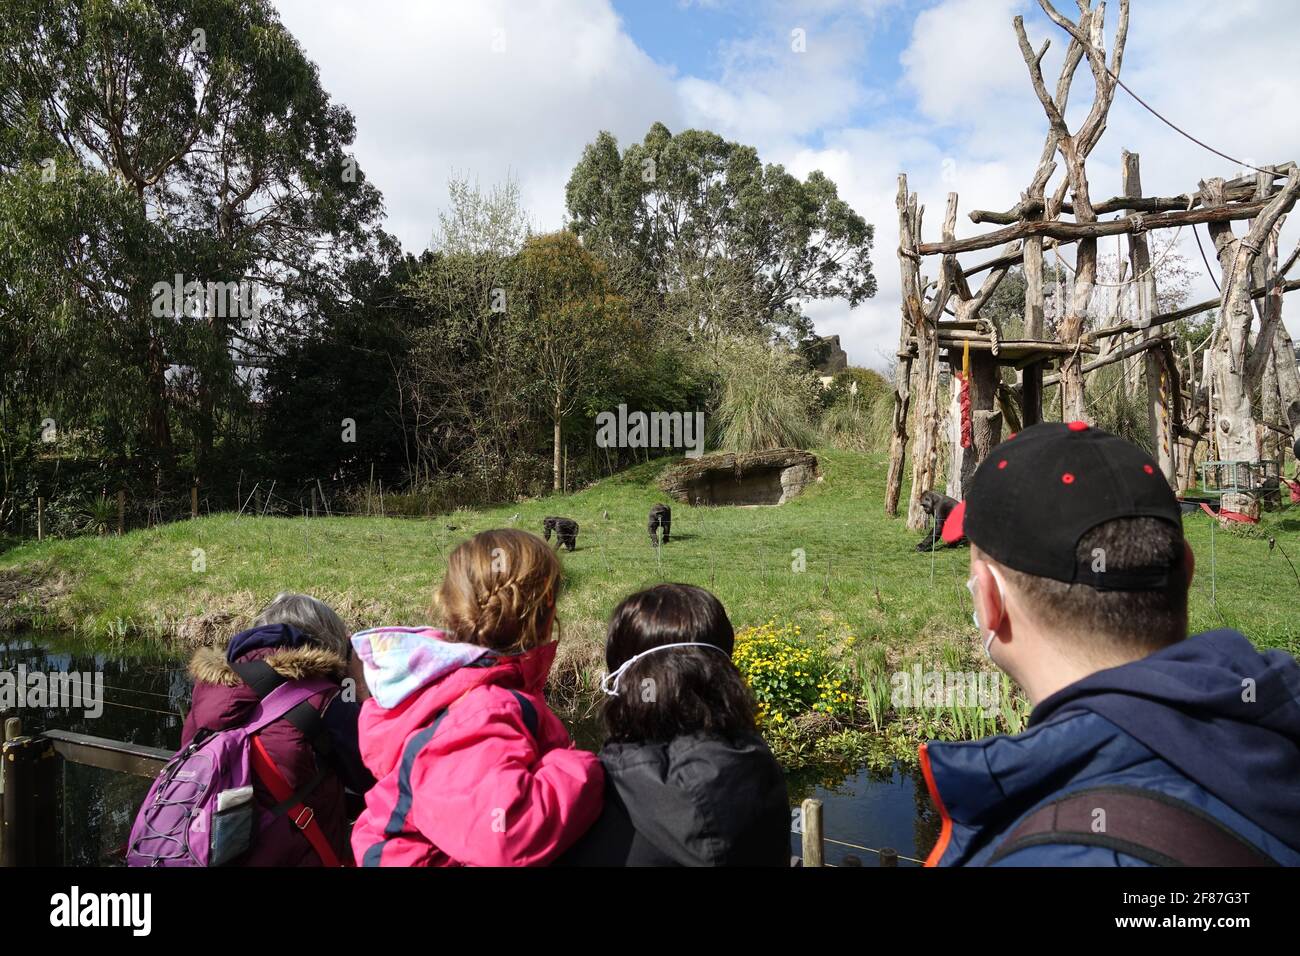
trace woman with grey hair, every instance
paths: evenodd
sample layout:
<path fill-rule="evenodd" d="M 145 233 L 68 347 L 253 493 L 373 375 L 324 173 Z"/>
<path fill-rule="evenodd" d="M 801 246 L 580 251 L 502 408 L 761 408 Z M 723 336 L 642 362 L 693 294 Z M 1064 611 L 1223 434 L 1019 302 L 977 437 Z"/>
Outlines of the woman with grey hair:
<path fill-rule="evenodd" d="M 258 833 L 252 847 L 236 865 L 345 865 L 351 862 L 349 835 L 351 817 L 345 790 L 361 795 L 375 782 L 360 760 L 357 739 L 358 698 L 366 696 L 359 666 L 353 659 L 348 627 L 331 607 L 309 595 L 284 592 L 276 596 L 257 617 L 252 627 L 236 634 L 223 646 L 199 648 L 189 663 L 195 683 L 192 704 L 182 732 L 182 748 L 203 730 L 213 732 L 245 725 L 261 698 L 286 682 L 325 678 L 338 687 L 318 694 L 256 734 L 270 765 L 255 760 L 254 797 L 263 808 L 280 810 L 273 825 Z"/>

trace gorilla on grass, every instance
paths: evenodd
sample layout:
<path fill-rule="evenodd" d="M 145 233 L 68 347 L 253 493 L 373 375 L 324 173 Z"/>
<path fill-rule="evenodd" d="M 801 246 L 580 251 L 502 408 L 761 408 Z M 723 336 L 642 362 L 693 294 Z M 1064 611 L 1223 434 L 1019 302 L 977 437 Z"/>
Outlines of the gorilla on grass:
<path fill-rule="evenodd" d="M 655 504 L 650 509 L 648 519 L 648 532 L 652 546 L 670 543 L 671 510 L 669 506 L 662 504 Z M 662 529 L 662 542 L 659 540 L 658 529 Z"/>
<path fill-rule="evenodd" d="M 919 503 L 922 508 L 932 519 L 931 528 L 915 549 L 919 553 L 942 547 L 949 547 L 941 537 L 944 524 L 954 508 L 959 504 L 957 500 L 932 490 L 928 490 L 922 493 Z M 961 543 L 960 541 L 950 545 L 954 547 Z"/>
<path fill-rule="evenodd" d="M 543 519 L 544 539 L 549 543 L 553 531 L 556 535 L 556 548 L 565 547 L 571 552 L 575 550 L 579 526 L 577 522 L 571 519 L 563 517 L 548 516 Z"/>

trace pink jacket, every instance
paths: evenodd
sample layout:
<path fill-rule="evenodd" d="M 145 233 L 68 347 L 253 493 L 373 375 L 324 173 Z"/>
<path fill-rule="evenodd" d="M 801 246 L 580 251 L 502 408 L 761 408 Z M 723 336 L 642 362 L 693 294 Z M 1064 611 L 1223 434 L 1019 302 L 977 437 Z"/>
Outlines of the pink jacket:
<path fill-rule="evenodd" d="M 484 648 L 447 641 L 443 632 L 427 628 L 382 628 L 356 634 L 352 640 L 365 666 L 367 682 L 375 696 L 364 703 L 359 720 L 360 754 L 379 782 L 366 794 L 366 807 L 354 826 L 351 839 L 356 859 L 362 866 L 541 865 L 551 862 L 577 840 L 601 814 L 604 776 L 596 755 L 575 749 L 563 723 L 547 708 L 542 691 L 557 648 L 553 642 L 521 655 L 498 657 Z"/>

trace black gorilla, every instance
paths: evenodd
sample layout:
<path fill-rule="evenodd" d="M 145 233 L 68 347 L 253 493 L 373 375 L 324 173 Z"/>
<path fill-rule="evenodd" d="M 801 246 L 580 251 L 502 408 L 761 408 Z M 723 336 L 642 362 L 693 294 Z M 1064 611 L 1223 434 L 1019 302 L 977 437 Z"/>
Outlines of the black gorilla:
<path fill-rule="evenodd" d="M 658 528 L 662 528 L 662 544 L 669 544 L 671 520 L 671 510 L 669 506 L 662 504 L 656 504 L 649 510 L 648 523 L 648 532 L 652 546 L 658 546 L 660 542 L 657 532 Z"/>
<path fill-rule="evenodd" d="M 576 547 L 576 540 L 579 529 L 578 522 L 562 517 L 545 517 L 543 521 L 544 539 L 549 542 L 553 530 L 556 535 L 556 548 L 565 547 L 572 552 Z"/>
<path fill-rule="evenodd" d="M 932 526 L 922 541 L 918 543 L 915 550 L 919 552 L 924 552 L 935 548 L 948 546 L 941 537 L 944 523 L 954 508 L 959 504 L 957 500 L 936 492 L 928 490 L 922 493 L 919 503 L 922 508 L 932 519 Z"/>

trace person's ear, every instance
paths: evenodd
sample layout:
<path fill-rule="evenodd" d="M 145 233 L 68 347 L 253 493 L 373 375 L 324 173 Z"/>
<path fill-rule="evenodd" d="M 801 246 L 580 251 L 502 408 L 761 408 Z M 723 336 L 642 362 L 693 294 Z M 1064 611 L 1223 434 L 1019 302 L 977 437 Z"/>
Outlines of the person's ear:
<path fill-rule="evenodd" d="M 972 576 L 976 579 L 975 601 L 980 623 L 985 632 L 992 630 L 997 631 L 1003 623 L 1006 613 L 1003 593 L 989 563 L 982 560 L 972 560 Z"/>
<path fill-rule="evenodd" d="M 1194 576 L 1195 566 L 1195 560 L 1194 553 L 1189 543 L 1184 540 L 1184 567 L 1188 584 L 1189 590 Z"/>

